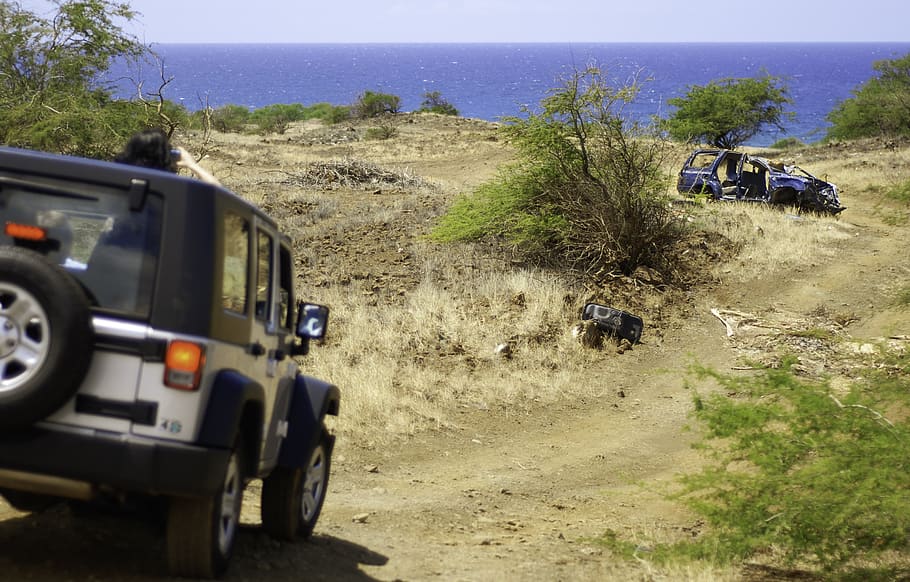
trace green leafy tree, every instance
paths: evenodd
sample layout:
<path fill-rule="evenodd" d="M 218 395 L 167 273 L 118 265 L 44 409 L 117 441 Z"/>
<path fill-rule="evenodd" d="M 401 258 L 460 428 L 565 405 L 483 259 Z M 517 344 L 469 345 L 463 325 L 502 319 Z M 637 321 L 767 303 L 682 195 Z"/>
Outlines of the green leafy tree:
<path fill-rule="evenodd" d="M 661 121 L 661 127 L 675 140 L 693 143 L 707 143 L 720 148 L 734 149 L 756 135 L 769 125 L 783 130 L 783 120 L 793 115 L 784 111 L 784 105 L 792 102 L 787 93 L 787 89 L 778 78 L 767 75 L 760 78 L 729 78 L 713 81 L 704 86 L 690 85 L 686 96 L 667 100 L 669 104 L 678 109 L 668 118 Z"/>
<path fill-rule="evenodd" d="M 623 119 L 622 107 L 633 100 L 638 91 L 637 84 L 614 89 L 601 70 L 593 66 L 564 78 L 564 84 L 541 101 L 540 112 L 525 111 L 525 117 L 508 119 L 502 131 L 516 149 L 519 160 L 496 179 L 480 186 L 472 195 L 461 197 L 438 223 L 432 236 L 439 241 L 488 239 L 509 241 L 512 251 L 532 261 L 579 273 L 591 281 L 602 282 L 615 272 L 630 274 L 641 264 L 669 273 L 671 247 L 678 239 L 680 228 L 670 213 L 665 195 L 667 179 L 660 168 L 667 152 L 666 143 Z"/>
<path fill-rule="evenodd" d="M 0 143 L 74 154 L 105 156 L 119 148 L 124 138 L 144 124 L 143 116 L 120 104 L 114 105 L 107 89 L 100 81 L 114 58 L 137 59 L 146 52 L 145 47 L 122 29 L 120 23 L 130 21 L 135 15 L 128 5 L 106 0 L 53 0 L 54 14 L 48 19 L 21 8 L 18 2 L 0 0 L 0 104 Z"/>
<path fill-rule="evenodd" d="M 424 112 L 428 112 L 456 116 L 460 114 L 457 109 L 443 97 L 439 91 L 433 91 L 431 92 L 426 92 L 419 111 Z"/>
<path fill-rule="evenodd" d="M 359 96 L 352 108 L 352 113 L 354 117 L 361 119 L 368 119 L 380 116 L 386 114 L 391 114 L 398 113 L 400 109 L 400 97 L 390 94 L 366 91 Z"/>
<path fill-rule="evenodd" d="M 827 133 L 828 139 L 853 139 L 867 137 L 901 137 L 910 135 L 910 54 L 898 59 L 879 61 L 873 64 L 873 68 L 878 74 L 853 91 L 854 96 L 841 102 L 827 117 L 832 126 Z"/>

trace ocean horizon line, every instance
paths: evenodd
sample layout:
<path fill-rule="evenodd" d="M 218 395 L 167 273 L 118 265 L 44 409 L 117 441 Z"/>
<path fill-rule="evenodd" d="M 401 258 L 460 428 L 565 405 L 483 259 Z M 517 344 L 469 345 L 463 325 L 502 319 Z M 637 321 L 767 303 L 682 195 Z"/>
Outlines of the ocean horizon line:
<path fill-rule="evenodd" d="M 738 46 L 860 46 L 905 45 L 910 47 L 910 40 L 856 41 L 709 41 L 574 41 L 445 41 L 441 42 L 401 41 L 354 41 L 350 42 L 298 41 L 255 42 L 251 41 L 218 42 L 168 41 L 148 41 L 147 45 L 176 46 L 466 46 L 551 46 L 555 45 L 606 46 L 669 46 L 707 46 L 711 45 Z"/>

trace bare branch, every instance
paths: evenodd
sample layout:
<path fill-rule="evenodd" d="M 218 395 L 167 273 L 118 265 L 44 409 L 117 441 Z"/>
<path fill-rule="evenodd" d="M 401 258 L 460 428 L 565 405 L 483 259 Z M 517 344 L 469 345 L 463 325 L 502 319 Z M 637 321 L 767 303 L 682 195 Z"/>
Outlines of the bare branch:
<path fill-rule="evenodd" d="M 878 420 L 886 424 L 893 429 L 894 425 L 886 418 L 881 414 L 867 406 L 855 404 L 847 405 L 842 404 L 833 394 L 829 394 L 829 396 L 839 408 L 843 409 L 850 408 L 856 408 L 865 410 L 869 412 Z"/>

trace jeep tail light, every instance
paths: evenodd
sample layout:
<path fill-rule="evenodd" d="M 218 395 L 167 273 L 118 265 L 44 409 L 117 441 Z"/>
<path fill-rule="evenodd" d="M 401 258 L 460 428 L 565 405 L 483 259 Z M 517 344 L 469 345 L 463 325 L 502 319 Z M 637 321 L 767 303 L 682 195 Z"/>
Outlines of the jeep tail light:
<path fill-rule="evenodd" d="M 202 372 L 205 362 L 205 351 L 202 345 L 190 342 L 177 340 L 169 343 L 165 359 L 165 369 L 164 382 L 166 386 L 177 389 L 186 390 L 196 390 L 199 386 Z"/>
<path fill-rule="evenodd" d="M 6 222 L 4 230 L 6 236 L 16 239 L 35 241 L 44 241 L 47 237 L 47 233 L 46 229 L 36 226 L 12 222 Z"/>

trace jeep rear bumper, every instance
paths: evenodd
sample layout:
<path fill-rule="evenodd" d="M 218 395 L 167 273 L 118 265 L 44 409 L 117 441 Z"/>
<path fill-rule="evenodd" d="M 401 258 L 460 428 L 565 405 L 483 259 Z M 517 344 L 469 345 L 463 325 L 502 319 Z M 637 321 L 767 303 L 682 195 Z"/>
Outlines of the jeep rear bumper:
<path fill-rule="evenodd" d="M 223 483 L 224 474 L 230 454 L 228 450 L 171 444 L 149 440 L 124 440 L 122 435 L 110 433 L 74 433 L 53 431 L 36 427 L 22 432 L 3 435 L 0 439 L 0 470 L 4 470 L 9 481 L 0 485 L 29 491 L 29 475 L 33 480 L 38 490 L 49 478 L 88 485 L 93 490 L 102 489 L 129 492 L 197 497 L 214 495 Z"/>

